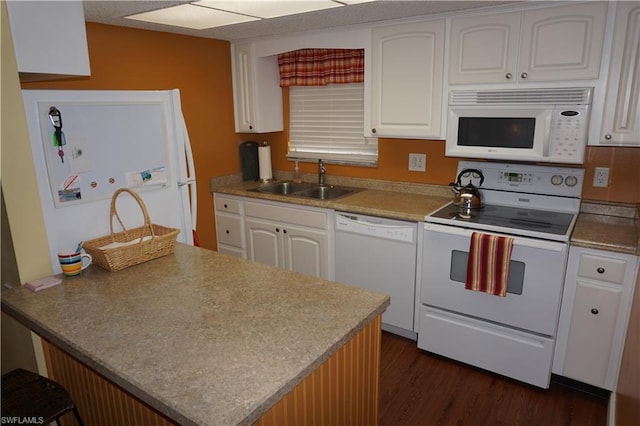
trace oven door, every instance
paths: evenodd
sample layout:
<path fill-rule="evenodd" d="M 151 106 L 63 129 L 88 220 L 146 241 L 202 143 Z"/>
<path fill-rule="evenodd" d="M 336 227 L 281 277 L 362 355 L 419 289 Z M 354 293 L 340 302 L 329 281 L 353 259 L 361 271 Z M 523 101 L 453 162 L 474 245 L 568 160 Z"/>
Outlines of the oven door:
<path fill-rule="evenodd" d="M 424 233 L 421 297 L 422 304 L 482 320 L 487 320 L 509 327 L 553 337 L 556 332 L 567 257 L 567 244 L 556 242 L 514 236 L 514 244 L 510 262 L 507 295 L 503 297 L 465 289 L 466 269 L 472 230 L 458 227 L 426 223 Z"/>

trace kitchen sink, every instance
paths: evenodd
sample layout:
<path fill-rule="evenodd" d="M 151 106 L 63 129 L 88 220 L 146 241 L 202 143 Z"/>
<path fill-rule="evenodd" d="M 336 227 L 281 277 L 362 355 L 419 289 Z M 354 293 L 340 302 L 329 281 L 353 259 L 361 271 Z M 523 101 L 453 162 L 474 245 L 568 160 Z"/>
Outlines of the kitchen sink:
<path fill-rule="evenodd" d="M 265 185 L 253 189 L 253 191 L 263 193 L 283 195 L 290 195 L 298 197 L 322 200 L 333 200 L 363 190 L 358 188 L 328 185 L 322 185 L 311 183 L 296 183 L 289 181 L 283 182 L 278 182 Z"/>
<path fill-rule="evenodd" d="M 285 195 L 294 193 L 299 192 L 305 190 L 314 188 L 317 185 L 310 183 L 296 183 L 288 181 L 279 182 L 266 185 L 255 188 L 254 191 L 259 192 L 274 194 L 280 194 Z"/>
<path fill-rule="evenodd" d="M 331 200 L 339 198 L 353 193 L 360 190 L 356 188 L 341 187 L 335 186 L 316 186 L 316 187 L 304 190 L 293 194 L 294 196 L 324 200 Z"/>

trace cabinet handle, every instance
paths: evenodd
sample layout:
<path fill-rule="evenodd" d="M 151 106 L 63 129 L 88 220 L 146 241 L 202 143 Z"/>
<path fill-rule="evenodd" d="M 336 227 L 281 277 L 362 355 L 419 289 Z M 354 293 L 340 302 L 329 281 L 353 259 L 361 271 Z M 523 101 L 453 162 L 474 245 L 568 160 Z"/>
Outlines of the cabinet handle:
<path fill-rule="evenodd" d="M 606 271 L 605 270 L 603 267 L 598 267 L 597 269 L 597 273 L 602 274 Z"/>
<path fill-rule="evenodd" d="M 605 140 L 610 140 L 612 139 L 612 135 L 611 134 L 607 134 L 604 136 Z"/>
<path fill-rule="evenodd" d="M 377 130 L 376 128 L 372 128 L 371 132 L 374 134 L 378 131 Z"/>
<path fill-rule="evenodd" d="M 279 233 L 280 231 L 280 229 L 278 228 L 276 228 L 276 232 Z"/>
<path fill-rule="evenodd" d="M 521 78 L 526 79 L 528 76 L 529 75 L 525 72 L 524 71 L 521 75 Z"/>
<path fill-rule="evenodd" d="M 251 125 L 249 125 L 249 129 L 252 130 L 253 130 L 253 126 Z"/>
<path fill-rule="evenodd" d="M 594 315 L 597 315 L 599 312 L 599 310 L 595 308 L 593 308 L 589 311 Z"/>
<path fill-rule="evenodd" d="M 226 234 L 230 234 L 230 231 L 228 230 L 225 231 Z"/>
<path fill-rule="evenodd" d="M 505 75 L 506 79 L 512 79 L 513 76 L 512 73 L 508 73 Z"/>
<path fill-rule="evenodd" d="M 228 206 L 227 204 L 224 204 L 224 207 L 225 209 L 229 207 Z"/>
<path fill-rule="evenodd" d="M 285 230 L 284 228 L 283 233 L 286 234 L 287 232 L 286 228 Z"/>

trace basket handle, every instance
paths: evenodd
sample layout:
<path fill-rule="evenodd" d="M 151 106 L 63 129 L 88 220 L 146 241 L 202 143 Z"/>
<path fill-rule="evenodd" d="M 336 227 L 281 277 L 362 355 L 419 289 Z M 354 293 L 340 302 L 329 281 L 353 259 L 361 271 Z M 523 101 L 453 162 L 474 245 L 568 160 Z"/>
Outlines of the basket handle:
<path fill-rule="evenodd" d="M 124 192 L 128 193 L 136 200 L 142 211 L 144 218 L 144 226 L 148 228 L 152 238 L 156 238 L 147 209 L 141 197 L 135 192 L 127 188 L 119 188 L 113 194 L 110 207 L 110 231 L 112 236 L 114 234 L 113 225 L 113 217 L 115 216 L 118 222 L 125 233 L 129 232 L 124 225 L 116 209 L 116 200 L 119 195 Z M 140 243 L 142 243 L 145 234 L 144 231 L 140 239 Z"/>

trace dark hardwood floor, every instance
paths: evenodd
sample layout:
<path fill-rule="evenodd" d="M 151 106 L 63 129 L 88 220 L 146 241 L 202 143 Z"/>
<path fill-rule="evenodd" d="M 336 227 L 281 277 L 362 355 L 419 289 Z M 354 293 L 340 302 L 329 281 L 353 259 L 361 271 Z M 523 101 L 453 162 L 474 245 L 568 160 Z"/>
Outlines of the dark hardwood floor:
<path fill-rule="evenodd" d="M 380 426 L 414 425 L 419 426 L 447 426 L 451 425 L 468 426 L 514 426 L 518 425 L 547 426 L 565 425 L 570 426 L 603 426 L 607 424 L 607 401 L 603 397 L 593 396 L 554 382 L 545 390 L 509 379 L 419 350 L 415 342 L 383 331 L 381 357 L 380 396 Z"/>

